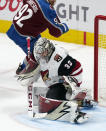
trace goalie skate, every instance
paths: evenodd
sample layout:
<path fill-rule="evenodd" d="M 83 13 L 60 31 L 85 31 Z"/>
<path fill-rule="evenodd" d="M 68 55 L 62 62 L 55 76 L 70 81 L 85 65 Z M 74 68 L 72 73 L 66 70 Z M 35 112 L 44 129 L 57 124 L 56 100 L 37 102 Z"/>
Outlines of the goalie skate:
<path fill-rule="evenodd" d="M 86 91 L 84 92 L 79 92 L 76 96 L 74 100 L 77 101 L 79 107 L 89 108 L 93 108 L 93 107 L 97 106 L 97 102 L 93 100 L 88 98 L 89 97 L 85 97 L 87 96 L 86 93 L 87 95 Z"/>
<path fill-rule="evenodd" d="M 97 106 L 97 102 L 93 101 L 95 100 L 89 100 L 85 99 L 81 101 L 79 99 L 78 103 L 79 107 L 89 108 L 93 108 L 93 107 Z"/>

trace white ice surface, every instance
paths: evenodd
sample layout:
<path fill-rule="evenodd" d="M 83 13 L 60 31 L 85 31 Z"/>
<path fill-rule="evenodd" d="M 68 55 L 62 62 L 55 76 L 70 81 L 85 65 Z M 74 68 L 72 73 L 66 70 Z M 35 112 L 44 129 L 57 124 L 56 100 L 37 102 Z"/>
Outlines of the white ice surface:
<path fill-rule="evenodd" d="M 15 75 L 15 71 L 19 63 L 20 62 L 24 59 L 25 55 L 18 46 L 15 45 L 6 35 L 2 34 L 0 34 L 0 131 L 8 131 L 6 130 L 17 131 L 21 130 L 30 131 L 72 131 L 70 130 L 79 131 L 95 131 L 93 130 L 100 131 L 106 131 L 106 108 L 101 107 L 97 107 L 96 109 L 88 111 L 92 116 L 87 123 L 79 125 L 75 125 L 67 123 L 53 121 L 43 120 L 30 121 L 27 116 L 27 95 L 25 87 L 22 87 L 16 80 Z M 83 82 L 82 86 L 88 88 L 93 89 L 93 49 L 94 48 L 85 46 L 68 43 L 62 43 L 54 41 L 54 42 L 58 43 L 69 51 L 72 56 L 73 57 L 77 59 L 81 62 L 84 71 L 83 74 Z M 43 86 L 43 83 L 40 85 Z"/>

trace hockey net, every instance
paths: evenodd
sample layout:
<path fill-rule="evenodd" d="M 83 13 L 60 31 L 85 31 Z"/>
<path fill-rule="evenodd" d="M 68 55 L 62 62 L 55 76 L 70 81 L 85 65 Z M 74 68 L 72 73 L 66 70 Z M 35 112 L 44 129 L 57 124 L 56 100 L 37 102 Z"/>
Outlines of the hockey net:
<path fill-rule="evenodd" d="M 98 15 L 100 16 L 96 16 L 95 18 L 94 27 L 94 99 L 100 103 L 100 104 L 105 105 L 106 105 L 106 16 Z"/>

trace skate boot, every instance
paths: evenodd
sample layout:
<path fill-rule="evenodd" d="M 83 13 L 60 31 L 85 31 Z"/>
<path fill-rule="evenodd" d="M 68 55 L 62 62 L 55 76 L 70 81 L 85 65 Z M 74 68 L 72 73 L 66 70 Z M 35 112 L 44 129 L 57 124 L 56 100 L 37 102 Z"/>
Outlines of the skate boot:
<path fill-rule="evenodd" d="M 88 108 L 92 108 L 96 106 L 97 106 L 97 102 L 93 100 L 83 99 L 85 100 L 78 100 L 77 102 L 79 107 Z"/>

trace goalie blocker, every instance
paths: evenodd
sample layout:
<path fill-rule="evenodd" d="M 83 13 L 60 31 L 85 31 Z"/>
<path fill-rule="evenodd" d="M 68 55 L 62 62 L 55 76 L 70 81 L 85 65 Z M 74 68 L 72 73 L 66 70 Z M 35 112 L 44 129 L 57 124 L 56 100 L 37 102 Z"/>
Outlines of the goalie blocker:
<path fill-rule="evenodd" d="M 74 101 L 63 101 L 51 99 L 41 96 L 39 96 L 39 113 L 35 113 L 34 118 L 43 118 L 51 120 L 66 121 L 72 123 L 83 123 L 87 121 L 90 116 L 86 113 L 82 112 L 81 113 L 78 107 L 78 104 Z"/>

